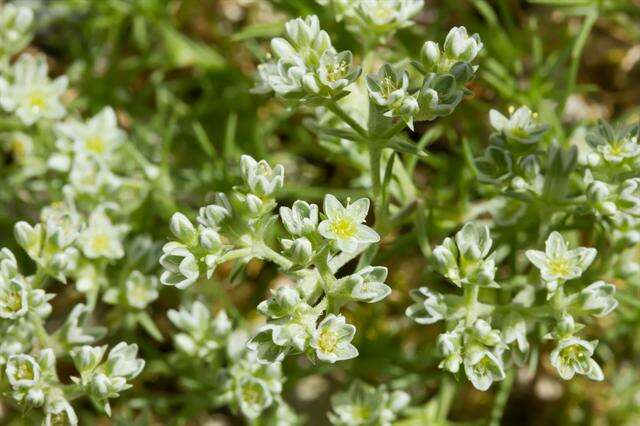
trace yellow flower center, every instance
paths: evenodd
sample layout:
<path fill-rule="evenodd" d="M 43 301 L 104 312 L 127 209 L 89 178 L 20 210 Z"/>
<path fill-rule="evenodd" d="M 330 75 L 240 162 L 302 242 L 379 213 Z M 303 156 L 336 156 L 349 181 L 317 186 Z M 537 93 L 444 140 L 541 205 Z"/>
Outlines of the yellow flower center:
<path fill-rule="evenodd" d="M 336 64 L 329 64 L 327 67 L 327 79 L 332 82 L 334 82 L 342 77 L 347 69 L 347 65 L 345 61 L 341 61 Z"/>
<path fill-rule="evenodd" d="M 11 143 L 12 148 L 14 155 L 17 159 L 21 159 L 24 158 L 27 150 L 26 145 L 23 141 L 17 138 L 14 138 Z"/>
<path fill-rule="evenodd" d="M 262 162 L 259 162 L 257 166 L 256 174 L 262 176 L 268 177 L 272 177 L 273 175 L 273 170 L 266 164 Z"/>
<path fill-rule="evenodd" d="M 565 276 L 570 274 L 570 267 L 569 263 L 566 259 L 562 258 L 556 258 L 550 260 L 548 264 L 548 268 L 553 275 L 561 276 Z"/>
<path fill-rule="evenodd" d="M 66 411 L 62 411 L 58 413 L 56 413 L 51 415 L 50 420 L 50 424 L 53 426 L 65 426 L 69 424 L 70 424 Z"/>
<path fill-rule="evenodd" d="M 106 235 L 102 234 L 98 234 L 93 237 L 93 238 L 91 242 L 91 246 L 93 250 L 99 252 L 104 251 L 108 248 L 109 244 L 109 239 Z"/>
<path fill-rule="evenodd" d="M 487 372 L 490 362 L 490 360 L 485 355 L 474 367 L 474 372 L 479 375 L 485 375 Z"/>
<path fill-rule="evenodd" d="M 99 136 L 94 136 L 89 138 L 85 141 L 85 145 L 86 149 L 96 154 L 103 154 L 106 150 L 106 145 L 103 139 Z"/>
<path fill-rule="evenodd" d="M 328 353 L 332 353 L 335 349 L 337 345 L 338 341 L 336 333 L 328 330 L 323 330 L 320 334 L 318 341 L 318 345 L 320 349 L 324 352 Z"/>
<path fill-rule="evenodd" d="M 130 292 L 130 295 L 133 300 L 139 300 L 144 301 L 146 298 L 147 293 L 146 288 L 142 285 L 141 284 L 133 287 Z"/>
<path fill-rule="evenodd" d="M 379 5 L 375 11 L 374 13 L 375 13 L 376 18 L 380 19 L 381 20 L 385 20 L 389 19 L 392 15 L 394 11 L 392 8 L 387 7 L 383 5 Z"/>
<path fill-rule="evenodd" d="M 371 415 L 371 411 L 370 408 L 364 405 L 356 405 L 352 408 L 352 412 L 351 414 L 354 420 L 364 421 L 368 420 Z"/>
<path fill-rule="evenodd" d="M 585 353 L 579 345 L 574 345 L 566 347 L 562 351 L 562 358 L 566 361 L 564 362 L 576 361 L 580 362 L 586 358 Z"/>
<path fill-rule="evenodd" d="M 22 380 L 33 380 L 34 376 L 34 373 L 32 368 L 26 363 L 21 363 L 17 370 L 17 377 Z"/>
<path fill-rule="evenodd" d="M 242 391 L 243 396 L 243 400 L 247 403 L 252 405 L 255 404 L 259 404 L 261 401 L 261 394 L 257 386 L 251 386 L 247 387 L 244 387 Z"/>
<path fill-rule="evenodd" d="M 396 89 L 395 83 L 392 81 L 390 77 L 385 77 L 381 82 L 381 90 L 384 97 L 386 98 L 390 97 L 391 93 Z"/>
<path fill-rule="evenodd" d="M 6 302 L 6 306 L 10 311 L 15 312 L 19 311 L 22 307 L 22 300 L 21 296 L 18 292 L 12 291 L 10 291 L 7 295 Z"/>
<path fill-rule="evenodd" d="M 45 96 L 42 92 L 36 91 L 30 94 L 28 98 L 28 101 L 32 108 L 35 108 L 40 109 L 44 108 L 46 104 L 46 100 Z"/>
<path fill-rule="evenodd" d="M 355 236 L 357 229 L 356 224 L 351 220 L 345 217 L 343 217 L 335 220 L 330 223 L 330 230 L 337 236 L 341 239 L 349 238 Z"/>

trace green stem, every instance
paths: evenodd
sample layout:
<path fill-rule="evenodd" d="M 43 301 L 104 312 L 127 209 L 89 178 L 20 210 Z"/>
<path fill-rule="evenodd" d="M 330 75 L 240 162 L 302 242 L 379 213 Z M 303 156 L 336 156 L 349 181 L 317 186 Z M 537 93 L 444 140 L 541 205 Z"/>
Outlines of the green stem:
<path fill-rule="evenodd" d="M 436 418 L 439 424 L 445 424 L 449 413 L 452 402 L 456 392 L 456 384 L 449 375 L 445 375 L 441 384 L 438 394 L 438 402 Z"/>
<path fill-rule="evenodd" d="M 393 137 L 398 133 L 403 130 L 406 126 L 405 122 L 401 120 L 399 120 L 399 121 L 381 135 L 378 139 L 386 141 Z"/>
<path fill-rule="evenodd" d="M 212 287 L 214 297 L 218 299 L 222 304 L 226 312 L 227 312 L 238 321 L 239 324 L 243 324 L 245 322 L 244 318 L 241 313 L 229 297 L 220 284 L 220 282 L 216 280 L 211 280 L 213 284 Z"/>
<path fill-rule="evenodd" d="M 510 369 L 507 373 L 505 379 L 501 382 L 500 387 L 496 395 L 491 413 L 491 416 L 489 426 L 499 426 L 512 388 L 515 377 L 515 369 Z"/>
<path fill-rule="evenodd" d="M 255 247 L 255 254 L 260 258 L 269 260 L 279 265 L 282 269 L 287 270 L 291 269 L 293 267 L 293 263 L 288 259 L 269 247 L 265 244 L 260 244 Z"/>
<path fill-rule="evenodd" d="M 576 39 L 571 55 L 571 63 L 566 87 L 561 106 L 559 111 L 563 112 L 565 108 L 568 97 L 572 94 L 575 89 L 580 62 L 584 46 L 589 35 L 598 17 L 598 9 L 595 7 L 588 11 L 580 31 Z"/>
<path fill-rule="evenodd" d="M 45 328 L 43 324 L 42 318 L 34 314 L 30 314 L 30 319 L 33 326 L 35 335 L 42 349 L 43 348 L 54 348 L 55 351 L 55 345 Z"/>
<path fill-rule="evenodd" d="M 477 285 L 469 284 L 464 286 L 464 295 L 466 310 L 466 322 L 467 326 L 471 326 L 475 322 L 476 316 L 476 306 L 480 287 Z"/>
<path fill-rule="evenodd" d="M 245 257 L 250 256 L 253 252 L 251 248 L 245 247 L 246 248 L 235 249 L 228 252 L 223 255 L 218 259 L 218 263 L 224 263 L 228 261 L 234 260 Z"/>
<path fill-rule="evenodd" d="M 372 184 L 373 197 L 375 201 L 376 217 L 376 222 L 383 218 L 380 216 L 382 205 L 381 194 L 381 179 L 380 172 L 381 150 L 376 141 L 370 141 L 369 150 L 369 160 Z"/>
<path fill-rule="evenodd" d="M 45 283 L 47 279 L 47 274 L 44 268 L 38 267 L 36 272 L 31 283 L 31 287 L 35 289 L 42 288 Z"/>
<path fill-rule="evenodd" d="M 356 252 L 352 253 L 342 252 L 329 260 L 328 264 L 330 269 L 332 273 L 336 272 L 345 265 L 368 249 L 370 246 L 370 244 L 360 244 Z"/>
<path fill-rule="evenodd" d="M 337 116 L 348 125 L 362 137 L 366 139 L 368 138 L 368 132 L 358 123 L 345 111 L 342 108 L 336 101 L 332 100 L 327 105 L 330 111 Z"/>

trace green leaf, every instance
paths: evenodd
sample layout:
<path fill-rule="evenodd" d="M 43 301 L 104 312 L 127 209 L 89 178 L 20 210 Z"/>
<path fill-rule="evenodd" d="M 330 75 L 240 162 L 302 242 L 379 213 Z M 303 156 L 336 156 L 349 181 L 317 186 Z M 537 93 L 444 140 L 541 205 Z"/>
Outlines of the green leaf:
<path fill-rule="evenodd" d="M 165 47 L 173 65 L 178 68 L 187 67 L 196 67 L 209 70 L 217 70 L 225 68 L 227 64 L 224 57 L 208 45 L 190 39 L 169 25 L 162 26 L 162 33 Z"/>
<path fill-rule="evenodd" d="M 152 319 L 147 312 L 142 312 L 136 316 L 137 321 L 148 334 L 152 337 L 159 342 L 161 342 L 164 340 L 162 334 Z"/>
<path fill-rule="evenodd" d="M 271 38 L 282 34 L 284 27 L 284 22 L 278 21 L 277 22 L 261 23 L 247 26 L 232 36 L 230 40 L 237 41 L 242 41 L 255 38 Z"/>
<path fill-rule="evenodd" d="M 396 136 L 387 143 L 386 147 L 390 148 L 397 152 L 409 154 L 414 155 L 420 158 L 425 158 L 429 155 L 414 143 L 410 142 L 405 138 L 401 136 Z"/>

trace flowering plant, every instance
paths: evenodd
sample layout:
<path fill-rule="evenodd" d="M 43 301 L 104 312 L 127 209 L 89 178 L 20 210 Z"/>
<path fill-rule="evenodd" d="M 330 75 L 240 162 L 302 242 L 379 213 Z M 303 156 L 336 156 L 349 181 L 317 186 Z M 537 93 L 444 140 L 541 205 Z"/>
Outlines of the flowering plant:
<path fill-rule="evenodd" d="M 637 333 L 640 322 L 640 129 L 636 105 L 609 99 L 636 86 L 600 90 L 588 69 L 601 58 L 622 58 L 614 84 L 634 75 L 640 42 L 636 10 L 615 2 L 550 0 L 526 7 L 507 2 L 395 0 L 333 0 L 268 1 L 21 2 L 0 3 L 0 144 L 4 237 L 0 252 L 0 419 L 8 424 L 78 425 L 83 424 L 416 425 L 536 423 L 582 424 L 589 417 L 599 424 L 637 424 Z M 628 48 L 625 54 L 602 54 L 599 42 L 582 64 L 583 51 L 595 24 Z"/>

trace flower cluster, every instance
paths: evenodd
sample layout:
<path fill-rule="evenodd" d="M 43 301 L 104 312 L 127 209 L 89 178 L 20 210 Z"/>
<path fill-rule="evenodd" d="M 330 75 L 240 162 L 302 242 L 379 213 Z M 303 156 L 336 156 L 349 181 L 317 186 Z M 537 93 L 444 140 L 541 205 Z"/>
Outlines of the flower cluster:
<path fill-rule="evenodd" d="M 504 306 L 482 300 L 481 288 L 486 292 L 504 291 L 503 287 L 495 282 L 495 253 L 490 254 L 493 243 L 487 227 L 468 222 L 456 235 L 455 239 L 447 238 L 444 243 L 433 250 L 436 270 L 453 283 L 463 288 L 463 295 L 442 294 L 425 287 L 414 290 L 411 295 L 415 302 L 405 313 L 419 324 L 432 324 L 443 320 L 452 325 L 438 337 L 438 347 L 442 357 L 439 367 L 456 374 L 463 367 L 466 376 L 478 390 L 487 390 L 493 382 L 503 380 L 510 364 L 520 365 L 526 361 L 531 346 L 529 334 L 536 322 L 542 322 L 555 330 L 545 337 L 556 341 L 557 346 L 550 356 L 551 364 L 556 367 L 561 377 L 568 380 L 576 373 L 586 375 L 595 380 L 603 380 L 602 370 L 592 358 L 597 343 L 577 338 L 576 333 L 584 326 L 573 321 L 575 316 L 606 316 L 616 308 L 615 287 L 600 280 L 572 294 L 565 294 L 565 282 L 579 278 L 595 257 L 596 249 L 586 248 L 568 249 L 562 236 L 556 232 L 551 233 L 546 243 L 546 251 L 528 250 L 525 255 L 539 270 L 543 285 L 538 288 L 514 279 L 507 288 L 519 288 L 511 302 Z M 546 298 L 537 298 L 536 293 L 540 288 L 549 291 Z"/>
<path fill-rule="evenodd" d="M 512 107 L 509 109 L 510 117 L 506 117 L 496 110 L 490 110 L 490 122 L 494 132 L 490 138 L 491 144 L 486 149 L 482 157 L 477 158 L 475 163 L 479 171 L 481 180 L 496 184 L 506 184 L 517 190 L 522 191 L 526 189 L 535 193 L 541 193 L 545 181 L 540 174 L 541 161 L 537 156 L 538 145 L 548 128 L 539 122 L 537 113 L 532 112 L 528 107 L 523 106 L 517 109 Z"/>
<path fill-rule="evenodd" d="M 344 95 L 344 90 L 358 78 L 361 69 L 353 65 L 353 57 L 350 51 L 337 52 L 333 46 L 328 34 L 320 28 L 320 24 L 317 16 L 313 15 L 305 18 L 298 18 L 285 23 L 287 38 L 275 38 L 270 42 L 275 61 L 262 64 L 257 68 L 260 81 L 255 91 L 262 94 L 271 91 L 285 98 L 311 100 L 318 98 L 338 98 Z"/>
<path fill-rule="evenodd" d="M 375 388 L 360 381 L 354 381 L 346 392 L 336 394 L 331 399 L 332 410 L 329 414 L 329 418 L 332 424 L 338 426 L 365 425 L 372 425 L 389 426 L 398 418 L 400 413 L 406 408 L 410 401 L 410 396 L 405 392 L 400 390 L 389 392 L 384 385 Z"/>
<path fill-rule="evenodd" d="M 87 121 L 81 119 L 81 112 L 69 106 L 67 101 L 68 77 L 50 77 L 46 58 L 40 54 L 23 53 L 12 61 L 13 57 L 31 40 L 36 23 L 32 9 L 9 4 L 0 7 L 0 107 L 3 112 L 3 132 L 0 136 L 13 157 L 11 184 L 45 195 L 33 197 L 42 208 L 34 225 L 20 220 L 14 226 L 15 240 L 35 266 L 33 275 L 23 275 L 12 252 L 5 248 L 0 251 L 0 360 L 14 400 L 26 412 L 35 407 L 43 408 L 44 424 L 78 424 L 78 418 L 69 402 L 82 396 L 90 398 L 99 410 L 111 414 L 110 400 L 132 386 L 129 382 L 141 373 L 145 362 L 137 357 L 137 346 L 121 342 L 112 347 L 104 362 L 107 346 L 90 346 L 107 335 L 107 328 L 94 324 L 96 308 L 101 298 L 125 315 L 115 315 L 109 331 L 116 333 L 123 324 L 130 328 L 139 324 L 157 339 L 159 332 L 144 308 L 157 297 L 157 278 L 149 275 L 147 256 L 155 257 L 153 244 L 142 247 L 134 239 L 130 244 L 126 241 L 133 213 L 142 204 L 158 173 L 157 169 L 138 152 L 118 123 L 116 111 L 108 106 Z M 71 355 L 80 374 L 70 385 L 65 377 L 60 381 L 56 372 L 56 357 Z M 71 304 L 61 317 L 56 314 L 57 329 L 50 331 L 48 320 L 52 312 L 51 300 L 55 297 Z M 50 293 L 48 287 L 52 280 L 72 284 Z"/>
<path fill-rule="evenodd" d="M 0 63 L 7 56 L 20 51 L 31 41 L 34 22 L 34 14 L 31 8 L 7 4 L 0 8 Z"/>
<path fill-rule="evenodd" d="M 428 121 L 451 114 L 467 92 L 465 85 L 473 78 L 478 66 L 471 65 L 484 45 L 477 34 L 469 36 L 465 27 L 454 27 L 450 31 L 445 40 L 443 53 L 436 42 L 426 41 L 421 51 L 420 61 L 412 61 L 413 66 L 419 71 L 423 78 L 418 84 L 419 90 L 413 93 L 409 90 L 410 84 L 408 71 L 395 68 L 388 64 L 384 64 L 377 73 L 368 75 L 366 81 L 371 101 L 384 117 L 399 117 L 413 130 L 413 121 Z"/>
<path fill-rule="evenodd" d="M 66 76 L 61 76 L 52 81 L 48 75 L 48 67 L 44 56 L 33 56 L 29 54 L 23 54 L 13 65 L 6 76 L 0 76 L 0 108 L 16 115 L 24 125 L 29 126 L 40 120 L 59 120 L 65 115 L 66 110 L 61 101 L 61 97 L 67 88 L 68 80 Z"/>
<path fill-rule="evenodd" d="M 345 20 L 349 30 L 369 41 L 383 41 L 395 31 L 412 25 L 411 19 L 424 8 L 424 0 L 389 0 L 384 2 L 368 0 L 316 0 L 321 5 L 330 7 L 337 21 Z"/>
<path fill-rule="evenodd" d="M 265 233 L 273 222 L 270 213 L 275 207 L 274 192 L 283 186 L 284 170 L 281 164 L 273 168 L 264 160 L 257 162 L 247 154 L 241 158 L 243 185 L 239 186 L 228 196 L 223 193 L 216 194 L 216 203 L 200 208 L 197 220 L 197 228 L 183 213 L 175 213 L 171 219 L 170 228 L 177 240 L 165 244 L 160 262 L 165 269 L 160 278 L 162 284 L 175 286 L 181 289 L 189 287 L 202 276 L 211 277 L 217 265 L 232 260 L 248 261 L 251 257 L 266 258 L 273 256 L 285 262 L 284 266 L 288 268 L 289 262 L 264 244 Z"/>
<path fill-rule="evenodd" d="M 247 331 L 240 327 L 235 327 L 225 311 L 221 310 L 214 316 L 203 302 L 197 300 L 189 305 L 181 306 L 179 310 L 169 310 L 168 315 L 169 319 L 180 332 L 174 336 L 174 345 L 179 351 L 182 361 L 191 364 L 195 361 L 208 370 L 213 369 L 215 375 L 212 380 L 204 379 L 207 387 L 213 387 L 218 395 L 215 399 L 215 405 L 227 405 L 250 421 L 254 421 L 259 417 L 266 417 L 283 424 L 297 424 L 297 418 L 281 397 L 283 377 L 280 363 L 265 365 L 258 362 L 255 352 L 246 350 L 247 338 Z M 194 376 L 193 381 L 203 380 Z"/>
<path fill-rule="evenodd" d="M 108 399 L 118 397 L 119 393 L 132 387 L 128 382 L 140 374 L 145 365 L 145 361 L 137 357 L 138 347 L 134 344 L 128 344 L 122 342 L 110 349 L 106 361 L 102 362 L 108 346 L 94 347 L 86 345 L 75 348 L 71 354 L 75 365 L 81 376 L 71 378 L 82 390 L 84 390 L 98 408 L 110 415 L 111 409 Z"/>
<path fill-rule="evenodd" d="M 249 344 L 262 362 L 280 362 L 287 354 L 306 353 L 310 358 L 331 362 L 357 357 L 358 351 L 351 343 L 356 330 L 339 313 L 340 308 L 349 301 L 373 303 L 383 299 L 392 291 L 384 282 L 388 273 L 385 267 L 366 266 L 352 274 L 339 278 L 334 275 L 339 268 L 340 254 L 354 258 L 368 245 L 378 242 L 380 238 L 376 231 L 364 224 L 369 208 L 369 199 L 361 199 L 343 204 L 329 193 L 325 198 L 322 215 L 317 205 L 298 200 L 290 207 L 280 207 L 280 218 L 288 236 L 281 239 L 282 250 L 275 250 L 267 245 L 265 231 L 274 223 L 270 213 L 276 206 L 273 196 L 275 191 L 283 185 L 283 168 L 279 165 L 272 168 L 264 160 L 258 162 L 248 156 L 242 156 L 241 163 L 243 185 L 238 186 L 230 195 L 218 194 L 218 203 L 201 208 L 197 220 L 197 228 L 182 213 L 175 213 L 171 221 L 171 230 L 178 240 L 165 244 L 160 262 L 165 269 L 161 278 L 162 283 L 183 289 L 193 284 L 202 276 L 211 277 L 217 264 L 233 260 L 246 262 L 253 257 L 272 261 L 296 278 L 296 286 L 277 288 L 271 297 L 260 304 L 257 309 L 269 319 Z M 193 334 L 188 341 L 193 351 L 201 351 L 201 347 L 216 346 L 215 341 L 195 344 Z M 194 304 L 192 318 L 204 313 L 204 309 Z M 171 313 L 172 322 L 186 324 L 178 319 L 178 313 Z M 195 342 L 203 340 L 201 336 L 195 338 Z"/>

